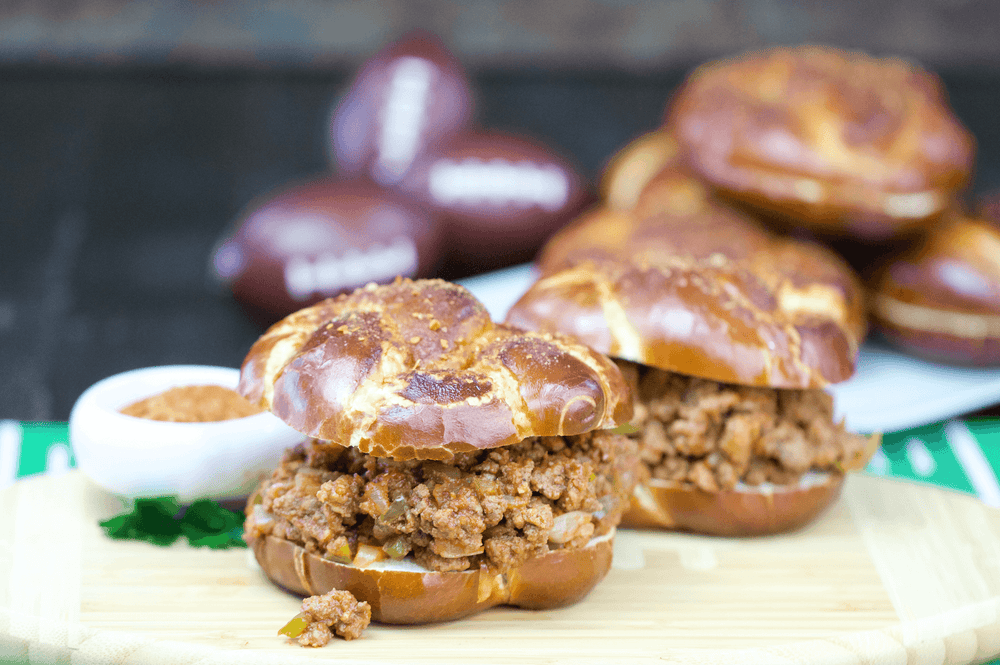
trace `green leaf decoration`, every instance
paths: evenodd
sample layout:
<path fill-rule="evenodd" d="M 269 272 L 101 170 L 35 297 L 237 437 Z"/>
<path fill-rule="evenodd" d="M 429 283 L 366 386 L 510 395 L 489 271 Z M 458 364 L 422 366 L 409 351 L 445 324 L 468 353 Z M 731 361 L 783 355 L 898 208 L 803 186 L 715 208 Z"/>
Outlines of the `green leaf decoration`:
<path fill-rule="evenodd" d="M 130 511 L 99 523 L 110 538 L 122 540 L 138 540 L 161 546 L 169 546 L 182 537 L 186 538 L 191 546 L 224 549 L 231 547 L 246 547 L 243 537 L 243 515 L 239 512 L 230 510 L 210 499 L 200 499 L 183 509 L 174 497 L 136 499 Z"/>

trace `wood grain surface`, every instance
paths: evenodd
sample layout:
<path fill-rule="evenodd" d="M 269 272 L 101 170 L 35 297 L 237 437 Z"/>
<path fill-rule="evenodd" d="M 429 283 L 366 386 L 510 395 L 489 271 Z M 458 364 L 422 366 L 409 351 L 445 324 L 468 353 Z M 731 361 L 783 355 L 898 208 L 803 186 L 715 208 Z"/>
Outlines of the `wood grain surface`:
<path fill-rule="evenodd" d="M 891 663 L 978 663 L 1000 655 L 1000 513 L 969 497 L 928 486 L 862 476 L 850 477 L 841 500 L 809 528 L 796 534 L 752 540 L 712 538 L 653 532 L 620 531 L 616 539 L 614 568 L 590 596 L 572 608 L 540 612 L 501 608 L 455 623 L 417 627 L 371 626 L 358 641 L 335 640 L 322 649 L 304 649 L 275 633 L 298 609 L 299 600 L 269 584 L 243 550 L 218 551 L 108 540 L 97 522 L 122 510 L 122 502 L 98 489 L 75 471 L 65 475 L 22 481 L 0 494 L 0 662 L 187 665 L 217 663 L 295 663 L 327 659 L 343 663 L 474 663 L 626 662 L 786 664 Z"/>

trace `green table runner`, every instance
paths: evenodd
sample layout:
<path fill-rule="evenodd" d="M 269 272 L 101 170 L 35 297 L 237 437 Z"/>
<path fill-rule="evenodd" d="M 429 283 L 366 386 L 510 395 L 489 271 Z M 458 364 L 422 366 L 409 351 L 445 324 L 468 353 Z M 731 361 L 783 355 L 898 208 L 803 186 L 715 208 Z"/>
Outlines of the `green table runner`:
<path fill-rule="evenodd" d="M 0 422 L 0 487 L 8 485 L 16 479 L 49 472 L 56 473 L 74 467 L 75 463 L 69 443 L 68 426 L 66 422 L 22 422 L 4 420 Z"/>
<path fill-rule="evenodd" d="M 868 473 L 925 482 L 975 495 L 989 505 L 1000 508 L 1000 486 L 997 481 L 1000 470 L 1000 419 L 975 419 L 966 421 L 953 420 L 884 435 L 882 446 L 876 453 L 866 469 Z"/>

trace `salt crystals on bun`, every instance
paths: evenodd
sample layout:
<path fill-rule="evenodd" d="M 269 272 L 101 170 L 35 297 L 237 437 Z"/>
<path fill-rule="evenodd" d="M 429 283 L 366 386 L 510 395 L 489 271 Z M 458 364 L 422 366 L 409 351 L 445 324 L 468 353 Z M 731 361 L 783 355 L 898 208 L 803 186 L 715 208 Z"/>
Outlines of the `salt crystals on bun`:
<path fill-rule="evenodd" d="M 485 308 L 465 288 L 439 280 L 398 280 L 391 285 L 367 287 L 294 313 L 270 328 L 252 347 L 242 367 L 240 392 L 313 439 L 291 451 L 249 502 L 245 534 L 263 570 L 273 581 L 294 592 L 313 595 L 341 588 L 371 605 L 373 621 L 408 624 L 450 620 L 502 604 L 539 609 L 567 605 L 583 598 L 609 570 L 613 532 L 624 512 L 639 469 L 635 441 L 612 430 L 633 418 L 630 390 L 618 367 L 606 357 L 563 336 L 525 331 L 492 322 Z"/>
<path fill-rule="evenodd" d="M 774 236 L 750 219 L 706 197 L 695 207 L 647 217 L 603 209 L 583 217 L 552 238 L 537 263 L 543 275 L 509 311 L 506 322 L 524 328 L 570 335 L 616 359 L 635 391 L 636 415 L 632 425 L 644 465 L 644 480 L 637 487 L 622 525 L 672 528 L 722 535 L 757 535 L 791 530 L 810 521 L 837 496 L 846 470 L 863 467 L 878 441 L 846 432 L 833 418 L 832 398 L 822 388 L 851 377 L 865 326 L 861 288 L 856 277 L 839 257 L 817 245 Z"/>

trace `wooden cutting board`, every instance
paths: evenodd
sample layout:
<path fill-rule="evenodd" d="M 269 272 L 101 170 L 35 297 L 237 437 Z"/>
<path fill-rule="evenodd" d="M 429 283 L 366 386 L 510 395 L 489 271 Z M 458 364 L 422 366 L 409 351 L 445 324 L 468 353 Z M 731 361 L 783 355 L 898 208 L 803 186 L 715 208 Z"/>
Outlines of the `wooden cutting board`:
<path fill-rule="evenodd" d="M 965 663 L 985 661 L 1000 655 L 1000 513 L 969 497 L 932 487 L 864 476 L 850 477 L 841 499 L 813 526 L 796 534 L 752 540 L 721 539 L 678 534 L 620 531 L 616 539 L 614 568 L 589 597 L 574 607 L 541 613 L 501 607 L 455 623 L 417 627 L 371 626 L 358 641 L 335 640 L 322 649 L 305 649 L 275 634 L 298 610 L 299 600 L 270 585 L 243 550 L 218 551 L 108 540 L 97 522 L 121 511 L 122 503 L 73 472 L 62 476 L 22 481 L 0 493 L 0 662 L 189 665 L 311 662 L 324 659 L 344 663 L 476 663 L 627 662 L 787 664 L 812 663 Z"/>

